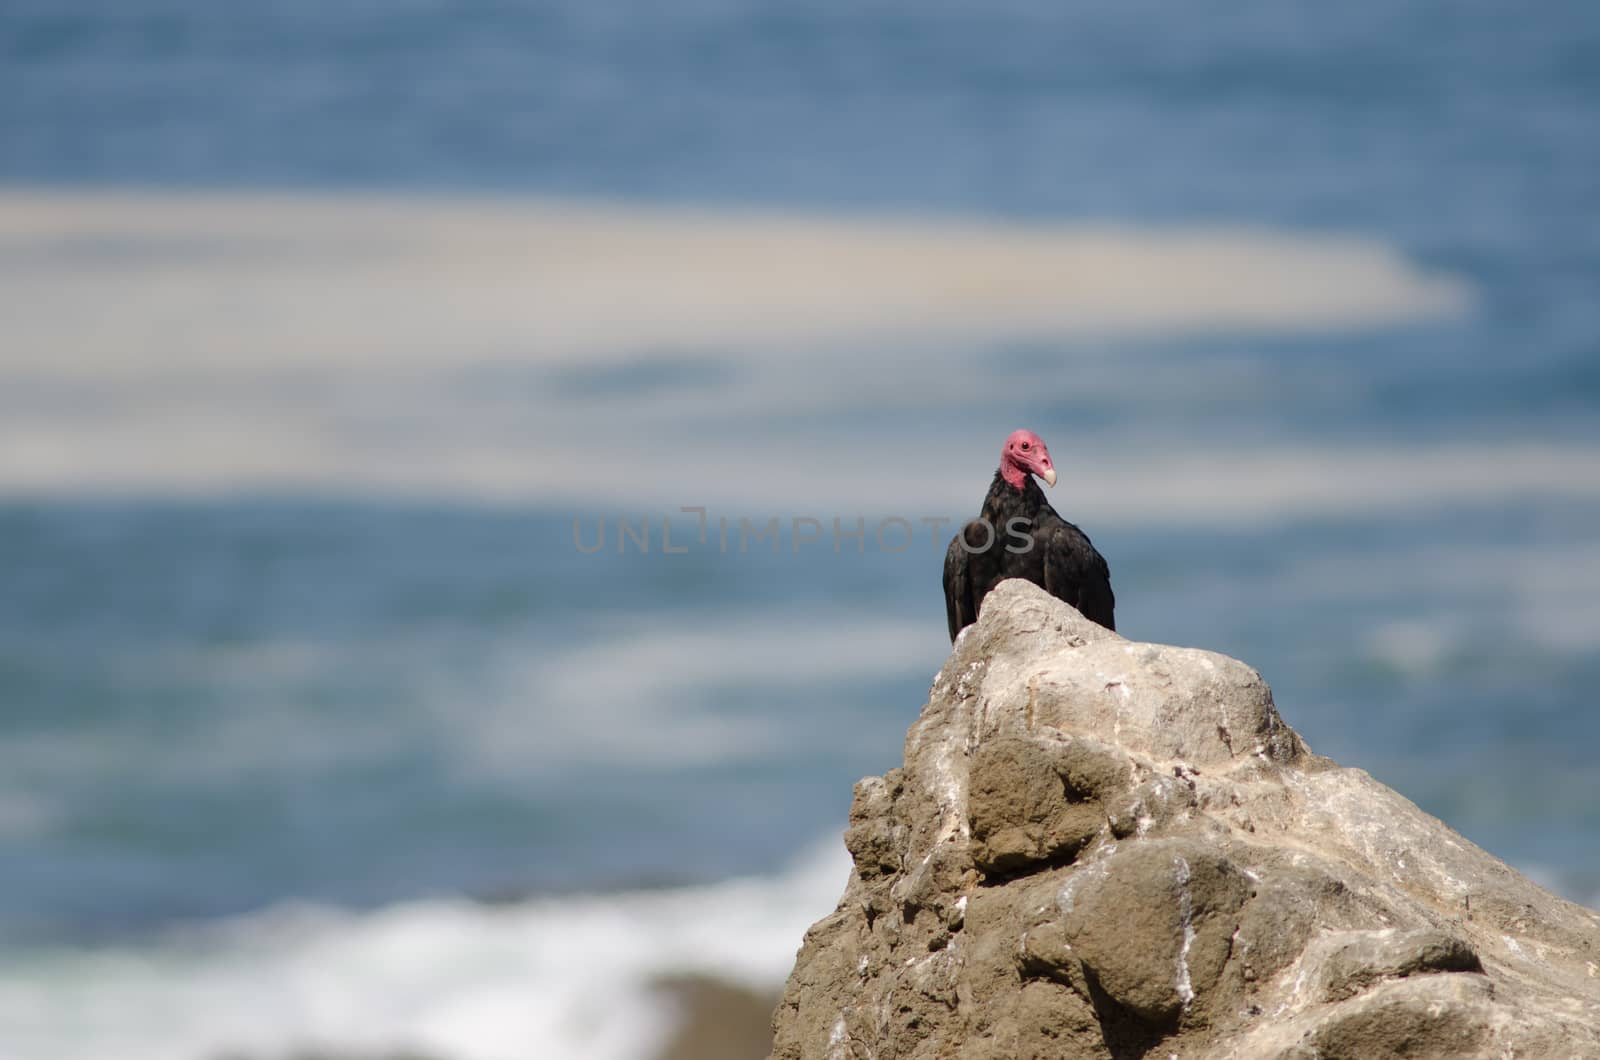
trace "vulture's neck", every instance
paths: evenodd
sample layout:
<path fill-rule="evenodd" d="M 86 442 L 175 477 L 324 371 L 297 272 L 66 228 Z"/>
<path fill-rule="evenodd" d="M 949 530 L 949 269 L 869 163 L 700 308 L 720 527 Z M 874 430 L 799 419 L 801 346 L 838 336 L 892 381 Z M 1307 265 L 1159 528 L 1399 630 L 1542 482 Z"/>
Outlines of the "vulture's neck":
<path fill-rule="evenodd" d="M 996 471 L 984 508 L 990 514 L 1003 512 L 1012 515 L 1033 515 L 1046 502 L 1042 491 L 1032 477 L 1024 473 L 1020 486 L 1013 485 L 1006 474 L 1006 467 Z"/>
<path fill-rule="evenodd" d="M 1007 453 L 997 471 L 997 476 L 1016 491 L 1022 492 L 1031 481 L 1031 477 L 1027 471 L 1011 461 Z"/>

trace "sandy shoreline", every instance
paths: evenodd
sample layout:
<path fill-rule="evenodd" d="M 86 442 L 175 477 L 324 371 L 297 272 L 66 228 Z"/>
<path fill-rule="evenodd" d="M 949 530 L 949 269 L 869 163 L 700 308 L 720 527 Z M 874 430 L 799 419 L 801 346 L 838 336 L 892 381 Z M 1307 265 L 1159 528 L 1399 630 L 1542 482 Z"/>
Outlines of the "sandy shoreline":
<path fill-rule="evenodd" d="M 654 1060 L 760 1060 L 770 1052 L 772 1037 L 771 1018 L 779 999 L 779 991 L 762 992 L 743 985 L 704 975 L 667 976 L 657 981 L 657 988 L 669 995 L 680 1013 L 679 1023 Z"/>

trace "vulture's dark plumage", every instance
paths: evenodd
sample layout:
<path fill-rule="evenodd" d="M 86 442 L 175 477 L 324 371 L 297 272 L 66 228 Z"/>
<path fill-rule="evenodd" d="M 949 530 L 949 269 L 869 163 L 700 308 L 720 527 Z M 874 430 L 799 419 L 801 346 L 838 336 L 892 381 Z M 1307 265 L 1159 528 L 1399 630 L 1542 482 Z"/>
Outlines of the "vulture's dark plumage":
<path fill-rule="evenodd" d="M 1004 578 L 1025 578 L 1071 605 L 1094 622 L 1114 631 L 1114 600 L 1107 563 L 1081 529 L 1059 517 L 1032 476 L 1037 475 L 1054 485 L 1055 473 L 1047 448 L 1033 432 L 1018 430 L 1007 439 L 997 471 L 978 519 L 967 524 L 951 541 L 945 560 L 943 579 L 950 635 L 953 641 L 962 629 L 976 621 L 982 598 Z"/>

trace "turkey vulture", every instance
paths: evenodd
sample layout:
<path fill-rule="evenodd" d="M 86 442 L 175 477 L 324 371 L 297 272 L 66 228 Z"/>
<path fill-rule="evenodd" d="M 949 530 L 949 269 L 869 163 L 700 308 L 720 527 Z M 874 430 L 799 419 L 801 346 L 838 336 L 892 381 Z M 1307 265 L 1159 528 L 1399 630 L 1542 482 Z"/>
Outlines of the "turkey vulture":
<path fill-rule="evenodd" d="M 1037 475 L 1053 486 L 1057 478 L 1047 448 L 1035 433 L 1018 429 L 1006 439 L 998 468 L 977 520 L 969 523 L 951 541 L 945 558 L 943 580 L 951 639 L 976 620 L 981 599 L 1004 578 L 1025 578 L 1078 609 L 1087 618 L 1114 631 L 1114 600 L 1107 563 L 1080 528 L 1062 519 L 1051 507 L 1031 475 Z"/>

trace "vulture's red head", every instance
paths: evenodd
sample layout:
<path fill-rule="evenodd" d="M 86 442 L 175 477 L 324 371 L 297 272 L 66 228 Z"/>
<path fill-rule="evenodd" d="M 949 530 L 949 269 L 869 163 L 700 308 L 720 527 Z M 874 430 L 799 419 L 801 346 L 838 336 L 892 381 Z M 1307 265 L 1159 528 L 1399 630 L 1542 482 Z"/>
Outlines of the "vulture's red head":
<path fill-rule="evenodd" d="M 1027 430 L 1017 430 L 1008 436 L 1003 448 L 1000 464 L 1000 473 L 1012 487 L 1021 490 L 1028 474 L 1037 475 L 1049 485 L 1055 485 L 1056 475 L 1047 447 L 1037 435 Z"/>

